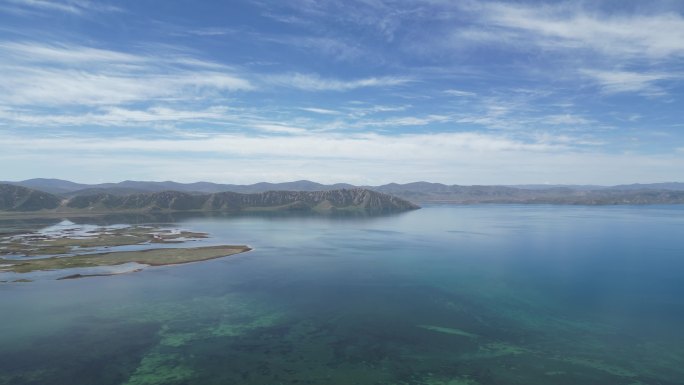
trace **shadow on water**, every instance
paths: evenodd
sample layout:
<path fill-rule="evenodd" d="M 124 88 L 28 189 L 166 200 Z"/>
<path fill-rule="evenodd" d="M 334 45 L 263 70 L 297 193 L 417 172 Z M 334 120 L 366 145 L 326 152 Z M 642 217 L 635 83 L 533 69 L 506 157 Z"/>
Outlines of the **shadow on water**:
<path fill-rule="evenodd" d="M 211 212 L 176 212 L 164 213 L 156 212 L 89 215 L 85 216 L 81 215 L 66 214 L 60 216 L 16 218 L 8 219 L 0 217 L 0 235 L 32 230 L 55 225 L 65 220 L 77 224 L 88 224 L 102 226 L 106 226 L 118 224 L 137 224 L 156 225 L 171 224 L 187 220 L 218 219 L 225 220 L 249 218 L 277 219 L 290 218 L 311 218 L 335 220 L 351 220 L 379 218 L 389 218 L 406 214 L 405 212 L 395 212 L 373 213 L 362 211 L 345 211 L 341 210 L 327 213 L 321 213 L 312 211 L 298 210 L 268 211 L 261 211 Z"/>

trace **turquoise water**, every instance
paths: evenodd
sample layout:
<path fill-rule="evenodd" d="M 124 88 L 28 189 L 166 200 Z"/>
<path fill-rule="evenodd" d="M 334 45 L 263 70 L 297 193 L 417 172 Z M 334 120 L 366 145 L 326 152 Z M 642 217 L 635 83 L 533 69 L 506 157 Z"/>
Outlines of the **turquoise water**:
<path fill-rule="evenodd" d="M 0 284 L 0 384 L 450 384 L 684 384 L 684 206 L 603 207 L 485 205 L 480 206 L 434 206 L 394 216 L 363 218 L 345 217 L 257 216 L 163 219 L 183 227 L 212 234 L 211 242 L 249 244 L 255 250 L 232 257 L 181 266 L 152 268 L 136 274 L 62 281 Z M 15 224 L 4 222 L 0 227 L 40 227 L 40 222 Z M 116 218 L 115 223 L 146 221 L 140 218 Z"/>

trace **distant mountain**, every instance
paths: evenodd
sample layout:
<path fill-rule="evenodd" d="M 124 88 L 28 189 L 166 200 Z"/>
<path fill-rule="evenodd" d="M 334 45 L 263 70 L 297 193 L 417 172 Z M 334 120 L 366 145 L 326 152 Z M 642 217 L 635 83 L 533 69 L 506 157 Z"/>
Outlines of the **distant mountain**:
<path fill-rule="evenodd" d="M 87 188 L 69 192 L 60 194 L 62 196 L 69 198 L 79 196 L 105 194 L 120 196 L 142 193 L 146 193 L 155 192 L 154 190 L 140 189 L 136 188 L 118 187 L 103 188 Z"/>
<path fill-rule="evenodd" d="M 454 186 L 450 186 L 443 184 L 426 182 L 420 181 L 422 182 L 415 182 L 404 184 L 391 183 L 389 184 L 378 186 L 370 186 L 366 187 L 374 190 L 392 194 L 399 192 L 416 193 L 441 193 L 449 191 Z"/>
<path fill-rule="evenodd" d="M 396 184 L 385 185 L 374 188 L 374 190 L 390 194 L 417 202 L 441 202 L 474 203 L 494 201 L 502 199 L 529 195 L 527 190 L 511 188 L 502 186 L 449 186 L 441 184 L 420 182 L 400 185 Z"/>
<path fill-rule="evenodd" d="M 327 212 L 350 211 L 369 213 L 387 213 L 418 209 L 419 207 L 405 200 L 377 192 L 363 189 L 347 189 L 323 191 L 271 191 L 262 193 L 246 194 L 227 192 L 208 194 L 192 194 L 184 192 L 172 191 L 115 195 L 107 193 L 101 193 L 90 195 L 78 195 L 62 201 L 54 195 L 13 185 L 0 185 L 0 210 L 9 211 L 25 211 L 48 210 L 61 213 L 79 213 L 150 212 L 203 211 L 259 211 L 286 210 Z"/>
<path fill-rule="evenodd" d="M 0 184 L 0 210 L 5 211 L 34 211 L 44 209 L 56 209 L 60 204 L 60 199 L 54 195 L 44 192 L 30 189 L 25 187 L 5 184 Z"/>
<path fill-rule="evenodd" d="M 574 190 L 580 190 L 584 191 L 593 190 L 599 190 L 604 189 L 610 187 L 595 185 L 575 185 L 557 184 L 553 185 L 549 184 L 527 184 L 523 185 L 511 185 L 505 186 L 514 188 L 534 190 L 543 190 L 561 188 L 566 188 Z"/>
<path fill-rule="evenodd" d="M 69 181 L 57 179 L 36 178 L 17 182 L 0 182 L 3 184 L 11 184 L 38 190 L 54 194 L 61 194 L 90 187 L 90 185 L 77 183 Z"/>
<path fill-rule="evenodd" d="M 64 180 L 38 178 L 15 182 L 0 182 L 1 183 L 17 185 L 65 196 L 88 195 L 101 192 L 119 195 L 130 193 L 173 191 L 196 193 L 212 193 L 229 191 L 243 193 L 254 193 L 270 191 L 322 191 L 357 188 L 357 186 L 342 183 L 327 185 L 305 180 L 281 183 L 270 183 L 264 182 L 248 185 L 222 184 L 207 182 L 181 183 L 170 181 L 159 182 L 151 181 L 132 181 L 128 180 L 116 183 L 88 184 L 76 183 Z"/>
<path fill-rule="evenodd" d="M 602 188 L 594 190 L 577 189 L 570 187 L 549 187 L 542 189 L 520 188 L 501 186 L 436 186 L 432 189 L 425 189 L 425 184 L 417 188 L 413 186 L 402 185 L 389 188 L 380 185 L 376 190 L 388 193 L 401 198 L 420 203 L 456 203 L 463 204 L 496 203 L 543 204 L 574 204 L 597 205 L 632 204 L 679 204 L 684 203 L 684 191 L 657 189 L 636 189 L 630 190 L 622 189 Z"/>
<path fill-rule="evenodd" d="M 466 186 L 441 184 L 421 181 L 403 184 L 392 183 L 378 186 L 360 186 L 362 188 L 392 195 L 409 201 L 421 203 L 442 202 L 451 203 L 532 203 L 569 204 L 638 204 L 661 203 L 679 203 L 679 192 L 684 191 L 684 183 L 677 182 L 610 186 L 576 185 L 530 185 L 508 186 Z M 30 179 L 32 180 L 11 183 L 53 193 L 65 198 L 103 194 L 116 196 L 167 191 L 176 191 L 196 195 L 230 192 L 252 194 L 270 191 L 327 191 L 358 188 L 349 184 L 326 185 L 306 180 L 282 183 L 259 183 L 247 185 L 220 184 L 207 182 L 185 183 L 171 182 L 128 181 L 88 185 L 53 179 Z"/>
<path fill-rule="evenodd" d="M 684 183 L 676 182 L 667 182 L 663 183 L 641 184 L 618 185 L 609 187 L 609 189 L 616 190 L 665 190 L 680 191 L 684 191 Z"/>

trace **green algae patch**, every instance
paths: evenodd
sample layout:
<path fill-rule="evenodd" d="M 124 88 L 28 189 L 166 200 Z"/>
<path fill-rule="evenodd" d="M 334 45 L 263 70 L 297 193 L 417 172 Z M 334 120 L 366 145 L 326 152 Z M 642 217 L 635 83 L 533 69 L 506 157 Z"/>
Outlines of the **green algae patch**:
<path fill-rule="evenodd" d="M 177 354 L 163 354 L 155 352 L 147 355 L 142 359 L 138 367 L 128 380 L 123 385 L 168 385 L 184 383 L 193 378 L 195 372 L 190 368 L 181 364 L 181 357 Z"/>
<path fill-rule="evenodd" d="M 424 329 L 436 332 L 447 334 L 460 336 L 474 339 L 479 337 L 475 334 L 464 331 L 460 329 L 444 327 L 431 325 L 418 325 L 418 327 Z"/>
<path fill-rule="evenodd" d="M 428 378 L 421 383 L 424 385 L 478 385 L 478 382 L 466 376 L 455 378 Z"/>
<path fill-rule="evenodd" d="M 54 257 L 41 259 L 23 260 L 10 260 L 0 259 L 0 263 L 6 265 L 0 271 L 23 273 L 44 270 L 55 270 L 92 267 L 112 266 L 130 263 L 135 263 L 153 266 L 159 266 L 181 264 L 209 260 L 245 252 L 252 249 L 246 246 L 223 245 L 191 248 L 170 248 L 88 254 L 78 255 L 67 257 Z"/>
<path fill-rule="evenodd" d="M 616 365 L 609 364 L 599 360 L 588 359 L 575 357 L 569 357 L 567 358 L 561 358 L 560 361 L 575 365 L 586 367 L 601 371 L 609 374 L 614 376 L 623 377 L 629 377 L 627 378 L 637 377 L 636 373 L 632 371 Z"/>
<path fill-rule="evenodd" d="M 266 331 L 282 322 L 286 315 L 279 307 L 237 294 L 227 294 L 220 296 L 197 297 L 180 301 L 154 303 L 141 306 L 129 304 L 107 309 L 103 317 L 119 318 L 123 316 L 126 322 L 160 324 L 157 334 L 159 343 L 150 348 L 140 362 L 137 369 L 132 372 L 124 385 L 167 385 L 197 383 L 243 383 L 238 381 L 222 381 L 223 371 L 230 367 L 235 371 L 242 369 L 240 365 L 233 366 L 235 360 L 253 358 L 253 353 L 240 351 L 237 355 L 235 345 L 255 346 L 253 342 L 244 342 L 251 336 L 262 339 L 272 335 Z M 211 351 L 211 359 L 207 359 L 206 353 Z M 256 375 L 257 370 L 252 370 L 252 375 Z"/>
<path fill-rule="evenodd" d="M 480 346 L 480 352 L 485 356 L 492 356 L 494 357 L 512 355 L 519 355 L 528 353 L 532 353 L 529 349 L 519 346 L 509 344 L 502 342 L 493 342 Z"/>

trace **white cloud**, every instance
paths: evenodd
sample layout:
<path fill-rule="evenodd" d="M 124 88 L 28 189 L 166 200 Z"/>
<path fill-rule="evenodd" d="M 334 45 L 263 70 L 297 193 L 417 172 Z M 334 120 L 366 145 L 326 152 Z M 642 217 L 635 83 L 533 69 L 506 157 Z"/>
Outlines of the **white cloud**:
<path fill-rule="evenodd" d="M 341 113 L 338 111 L 328 109 L 311 107 L 301 107 L 303 108 L 298 108 L 301 110 L 318 114 L 327 115 L 338 115 Z"/>
<path fill-rule="evenodd" d="M 463 97 L 471 97 L 476 96 L 476 94 L 472 92 L 454 89 L 450 89 L 443 91 L 446 94 L 454 96 Z"/>
<path fill-rule="evenodd" d="M 82 15 L 89 11 L 102 12 L 121 12 L 120 8 L 114 6 L 102 4 L 85 0 L 8 0 L 9 2 L 21 7 L 49 12 L 52 11 L 57 11 L 77 15 Z"/>
<path fill-rule="evenodd" d="M 253 74 L 239 74 L 232 68 L 186 55 L 170 54 L 136 54 L 70 44 L 47 44 L 28 42 L 0 42 L 0 70 L 5 77 L 0 85 L 0 103 L 15 105 L 61 106 L 68 105 L 113 105 L 136 102 L 151 102 L 163 100 L 192 100 L 213 98 L 225 92 L 251 90 L 257 88 L 249 78 L 257 76 Z M 267 75 L 258 78 L 270 86 L 275 85 L 309 91 L 347 91 L 362 88 L 376 88 L 397 86 L 410 82 L 409 78 L 389 76 L 344 80 L 321 77 L 315 74 L 295 74 Z"/>
<path fill-rule="evenodd" d="M 268 76 L 264 79 L 269 83 L 280 86 L 289 87 L 309 91 L 347 91 L 361 88 L 382 87 L 390 87 L 402 85 L 411 82 L 410 78 L 391 76 L 375 77 L 347 80 L 343 80 L 331 78 L 323 78 L 316 74 L 312 74 L 292 73 L 293 74 L 274 75 Z"/>
<path fill-rule="evenodd" d="M 589 11 L 575 3 L 564 3 L 553 5 L 527 5 L 496 2 L 476 3 L 468 3 L 470 7 L 490 29 L 479 29 L 475 35 L 461 34 L 460 37 L 478 40 L 505 41 L 501 32 L 509 33 L 509 37 L 520 39 L 525 42 L 551 49 L 590 49 L 597 53 L 617 57 L 638 58 L 647 57 L 657 59 L 671 58 L 684 56 L 684 17 L 675 13 L 641 14 L 607 14 Z M 491 28 L 503 28 L 502 32 Z"/>
<path fill-rule="evenodd" d="M 357 42 L 353 41 L 347 41 L 340 37 L 332 38 L 334 37 L 304 36 L 298 35 L 290 36 L 262 34 L 251 34 L 249 38 L 269 43 L 273 43 L 283 45 L 289 48 L 295 48 L 308 53 L 314 52 L 318 54 L 322 54 L 337 61 L 371 61 L 377 64 L 382 60 L 380 56 L 366 49 Z"/>
<path fill-rule="evenodd" d="M 297 157 L 306 159 L 333 158 L 392 160 L 412 159 L 424 157 L 437 159 L 442 156 L 448 158 L 453 151 L 464 150 L 481 152 L 492 151 L 554 151 L 564 147 L 548 143 L 529 143 L 500 136 L 471 133 L 447 133 L 425 134 L 385 135 L 367 133 L 354 135 L 320 134 L 306 134 L 291 136 L 250 136 L 242 134 L 219 134 L 197 139 L 175 139 L 91 138 L 3 138 L 3 145 L 15 148 L 31 146 L 33 150 L 58 148 L 62 151 L 82 151 L 91 152 L 116 150 L 121 151 L 138 151 L 172 153 L 203 153 L 230 154 L 246 156 Z M 259 123 L 253 125 L 269 132 L 304 132 L 304 129 L 275 124 Z"/>
<path fill-rule="evenodd" d="M 643 73 L 624 71 L 606 71 L 585 69 L 580 72 L 591 78 L 597 82 L 605 93 L 614 94 L 612 93 L 635 92 L 654 96 L 664 94 L 664 90 L 657 86 L 657 82 L 673 79 L 675 76 L 671 74 L 661 73 Z"/>
<path fill-rule="evenodd" d="M 155 99 L 187 99 L 222 91 L 250 90 L 254 88 L 248 81 L 234 76 L 214 72 L 180 71 L 173 75 L 168 75 L 155 73 L 139 74 L 97 71 L 89 72 L 70 70 L 37 69 L 0 66 L 0 70 L 4 70 L 6 74 L 10 74 L 4 82 L 0 84 L 0 101 L 10 105 L 45 105 L 49 106 L 64 105 L 109 105 L 142 101 L 151 101 Z"/>
<path fill-rule="evenodd" d="M 420 117 L 412 116 L 407 116 L 393 117 L 381 120 L 363 121 L 358 122 L 358 126 L 369 127 L 382 127 L 405 126 L 423 126 L 435 123 L 442 123 L 451 121 L 454 118 L 444 115 L 429 115 Z"/>
<path fill-rule="evenodd" d="M 31 0 L 10 0 L 10 2 L 20 5 L 32 8 L 36 8 L 44 10 L 56 11 L 60 11 L 69 13 L 78 14 L 82 13 L 82 9 L 75 5 L 58 1 Z"/>
<path fill-rule="evenodd" d="M 552 115 L 546 116 L 542 118 L 545 123 L 553 125 L 585 125 L 592 122 L 590 120 L 581 116 L 574 115 L 570 114 L 560 114 L 556 115 Z"/>
<path fill-rule="evenodd" d="M 262 181 L 285 181 L 305 178 L 327 183 L 336 182 L 367 183 L 406 182 L 424 179 L 446 183 L 485 184 L 538 183 L 544 181 L 552 183 L 585 183 L 614 184 L 638 181 L 643 182 L 676 179 L 684 165 L 684 158 L 671 155 L 614 154 L 574 149 L 571 137 L 546 137 L 529 143 L 500 135 L 469 133 L 446 133 L 441 134 L 417 134 L 396 136 L 365 134 L 347 136 L 312 134 L 277 136 L 218 135 L 173 140 L 158 138 L 91 138 L 57 137 L 29 138 L 4 135 L 0 138 L 0 162 L 11 162 L 19 166 L 7 171 L 5 178 L 14 179 L 44 175 L 85 181 L 102 180 L 104 174 L 107 180 L 137 179 L 194 181 L 202 179 L 221 182 L 246 183 Z M 241 170 L 237 174 L 225 170 Z"/>
<path fill-rule="evenodd" d="M 185 30 L 184 33 L 187 34 L 201 36 L 222 36 L 235 33 L 237 32 L 233 29 L 225 28 L 211 27 L 206 28 L 201 28 L 197 29 Z"/>
<path fill-rule="evenodd" d="M 306 132 L 306 129 L 299 127 L 295 127 L 282 124 L 270 123 L 255 123 L 251 125 L 251 128 L 268 133 L 277 133 L 296 134 Z"/>
<path fill-rule="evenodd" d="M 145 109 L 129 109 L 118 107 L 104 107 L 92 112 L 76 114 L 38 114 L 17 109 L 0 108 L 0 120 L 10 121 L 15 125 L 27 125 L 37 127 L 50 127 L 83 126 L 87 125 L 96 126 L 120 126 L 137 125 L 144 123 L 199 121 L 220 121 L 228 118 L 231 110 L 223 106 L 215 106 L 204 109 L 187 110 L 158 106 Z"/>
<path fill-rule="evenodd" d="M 23 42 L 9 42 L 5 41 L 0 43 L 0 51 L 3 55 L 4 61 L 11 60 L 23 63 L 36 63 L 44 62 L 65 65 L 91 65 L 95 63 L 117 63 L 132 64 L 146 62 L 150 62 L 152 58 L 115 51 L 101 49 L 71 44 L 50 44 Z"/>
<path fill-rule="evenodd" d="M 393 112 L 404 111 L 411 107 L 411 105 L 400 105 L 396 106 L 386 105 L 366 105 L 365 103 L 356 101 L 358 102 L 350 102 L 350 104 L 356 105 L 353 107 L 345 107 L 344 110 L 348 112 L 349 116 L 353 118 L 359 118 L 370 115 L 381 113 L 388 113 Z"/>
<path fill-rule="evenodd" d="M 451 48 L 477 47 L 496 48 L 519 53 L 534 50 L 547 51 L 542 60 L 553 61 L 544 68 L 524 68 L 535 76 L 542 74 L 558 79 L 576 81 L 578 76 L 596 80 L 606 94 L 630 92 L 651 96 L 666 95 L 665 91 L 655 85 L 656 81 L 676 78 L 681 79 L 681 75 L 677 74 L 679 63 L 684 56 L 684 16 L 676 12 L 649 12 L 646 5 L 637 12 L 617 11 L 608 13 L 589 8 L 593 4 L 584 2 L 566 2 L 530 4 L 490 1 L 479 2 L 468 1 L 453 6 L 471 14 L 475 23 L 452 28 L 450 37 L 445 40 Z M 574 68 L 586 68 L 577 73 Z"/>
<path fill-rule="evenodd" d="M 255 87 L 246 79 L 232 73 L 230 68 L 183 57 L 158 55 L 152 56 L 131 54 L 122 52 L 75 45 L 49 45 L 34 43 L 12 43 L 2 42 L 0 46 L 0 54 L 4 58 L 0 63 L 0 70 L 3 74 L 3 80 L 0 84 L 0 102 L 10 105 L 29 105 L 46 106 L 69 105 L 112 105 L 157 99 L 189 99 L 210 96 L 226 91 L 251 90 Z"/>

